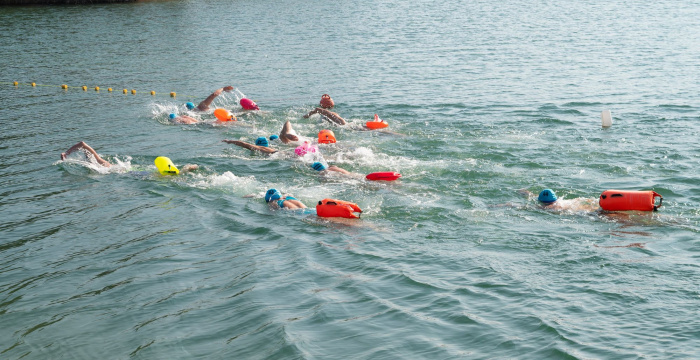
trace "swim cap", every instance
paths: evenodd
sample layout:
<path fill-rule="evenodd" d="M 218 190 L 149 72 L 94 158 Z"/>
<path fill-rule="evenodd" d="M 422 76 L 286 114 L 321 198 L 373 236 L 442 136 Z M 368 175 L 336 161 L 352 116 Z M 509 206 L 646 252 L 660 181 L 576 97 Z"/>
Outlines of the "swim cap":
<path fill-rule="evenodd" d="M 314 162 L 311 166 L 314 170 L 319 171 L 326 170 L 326 166 L 325 166 L 320 162 Z"/>
<path fill-rule="evenodd" d="M 272 135 L 268 138 L 271 140 L 275 140 L 279 139 L 279 136 L 277 135 Z"/>
<path fill-rule="evenodd" d="M 267 139 L 268 138 L 262 137 L 258 137 L 256 140 L 255 145 L 261 146 L 268 147 L 269 143 Z"/>
<path fill-rule="evenodd" d="M 280 193 L 277 189 L 271 188 L 266 193 L 265 197 L 265 201 L 269 203 L 271 201 L 273 201 L 281 198 L 281 194 Z"/>
<path fill-rule="evenodd" d="M 557 196 L 556 195 L 552 190 L 548 189 L 543 189 L 540 193 L 538 197 L 538 200 L 543 203 L 547 204 L 555 202 L 557 200 Z"/>
<path fill-rule="evenodd" d="M 169 113 L 169 118 L 171 119 L 175 119 L 177 117 L 176 114 L 172 113 L 170 115 Z"/>
<path fill-rule="evenodd" d="M 186 105 L 187 109 L 192 110 L 196 107 L 195 106 L 192 102 L 188 102 L 184 105 Z"/>

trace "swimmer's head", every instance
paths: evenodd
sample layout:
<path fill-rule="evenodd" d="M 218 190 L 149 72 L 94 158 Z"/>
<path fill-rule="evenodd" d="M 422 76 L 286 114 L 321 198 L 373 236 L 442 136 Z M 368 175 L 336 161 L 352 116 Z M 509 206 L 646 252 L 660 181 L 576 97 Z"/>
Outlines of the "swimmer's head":
<path fill-rule="evenodd" d="M 256 140 L 255 145 L 260 146 L 268 147 L 269 146 L 269 142 L 268 142 L 267 138 L 263 137 L 258 137 Z"/>
<path fill-rule="evenodd" d="M 188 102 L 184 105 L 186 106 L 188 110 L 192 110 L 196 107 L 195 106 L 192 102 Z"/>
<path fill-rule="evenodd" d="M 314 162 L 311 166 L 314 170 L 319 171 L 321 171 L 326 170 L 326 166 L 325 166 L 320 162 Z"/>
<path fill-rule="evenodd" d="M 277 135 L 271 135 L 269 138 L 270 141 L 279 139 L 279 136 Z"/>
<path fill-rule="evenodd" d="M 176 114 L 172 113 L 170 114 L 169 115 L 169 119 L 171 119 L 171 120 L 176 118 L 177 117 Z"/>
<path fill-rule="evenodd" d="M 540 193 L 537 200 L 545 204 L 550 204 L 556 201 L 557 200 L 557 196 L 556 195 L 552 190 L 548 189 L 543 189 Z"/>
<path fill-rule="evenodd" d="M 265 197 L 265 201 L 269 203 L 271 201 L 277 200 L 281 198 L 281 194 L 277 189 L 271 188 L 266 193 Z"/>

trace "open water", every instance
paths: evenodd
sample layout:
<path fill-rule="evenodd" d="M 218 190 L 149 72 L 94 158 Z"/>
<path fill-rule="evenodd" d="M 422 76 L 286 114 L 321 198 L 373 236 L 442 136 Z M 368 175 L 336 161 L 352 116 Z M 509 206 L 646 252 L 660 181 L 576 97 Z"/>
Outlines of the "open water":
<path fill-rule="evenodd" d="M 0 7 L 0 358 L 229 359 L 488 359 L 692 359 L 700 355 L 700 144 L 700 21 L 699 1 L 366 1 L 341 2 L 192 0 L 85 6 Z M 337 176 L 319 176 L 309 166 L 311 159 L 293 157 L 292 146 L 275 145 L 281 152 L 268 157 L 221 142 L 224 138 L 250 141 L 277 133 L 288 119 L 300 134 L 313 138 L 320 129 L 331 128 L 340 142 L 320 147 L 326 161 L 354 172 L 397 171 L 404 175 L 400 181 L 379 183 Z M 664 196 L 662 209 L 654 213 L 609 214 L 577 207 L 561 211 L 544 210 L 521 190 L 537 193 L 546 186 L 571 203 L 592 202 L 606 189 L 653 190 Z M 312 208 L 322 197 L 355 201 L 364 211 L 361 219 L 342 224 L 320 219 L 313 214 L 270 210 L 262 197 L 271 186 L 293 195 Z M 205 124 L 187 126 L 168 123 L 166 116 L 228 84 L 238 89 L 219 97 L 213 105 L 241 113 L 238 96 L 254 99 L 264 111 L 242 115 L 237 125 L 213 126 L 211 113 L 197 115 Z M 351 122 L 347 127 L 333 126 L 317 116 L 303 118 L 325 93 L 332 94 L 339 114 Z M 116 166 L 107 171 L 76 155 L 59 162 L 59 153 L 84 140 Z M 154 175 L 156 156 L 169 156 L 176 164 L 199 163 L 201 170 L 176 177 Z M 356 130 L 377 112 L 395 134 Z M 614 126 L 601 129 L 600 112 L 611 109 Z"/>

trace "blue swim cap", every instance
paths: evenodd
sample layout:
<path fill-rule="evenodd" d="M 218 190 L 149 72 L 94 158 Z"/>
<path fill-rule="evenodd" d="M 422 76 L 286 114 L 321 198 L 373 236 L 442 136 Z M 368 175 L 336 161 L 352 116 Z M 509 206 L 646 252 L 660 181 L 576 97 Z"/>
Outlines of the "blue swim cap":
<path fill-rule="evenodd" d="M 188 108 L 186 109 L 192 110 L 196 107 L 195 106 L 192 102 L 188 102 L 184 105 Z"/>
<path fill-rule="evenodd" d="M 279 139 L 279 136 L 277 135 L 272 135 L 268 138 L 271 140 L 274 140 Z"/>
<path fill-rule="evenodd" d="M 314 162 L 311 166 L 314 170 L 319 171 L 321 171 L 326 170 L 326 166 L 325 166 L 320 162 Z"/>
<path fill-rule="evenodd" d="M 557 196 L 556 195 L 552 190 L 548 189 L 543 189 L 540 193 L 538 197 L 538 200 L 543 203 L 547 204 L 555 202 L 557 200 Z"/>
<path fill-rule="evenodd" d="M 256 140 L 255 145 L 267 147 L 269 146 L 269 142 L 268 142 L 267 138 L 263 137 L 258 137 Z"/>
<path fill-rule="evenodd" d="M 176 114 L 172 113 L 170 115 L 169 113 L 169 118 L 171 119 L 175 119 L 177 117 Z"/>
<path fill-rule="evenodd" d="M 271 188 L 266 193 L 265 197 L 265 201 L 269 203 L 271 201 L 273 201 L 281 198 L 281 194 L 280 193 L 277 189 Z"/>

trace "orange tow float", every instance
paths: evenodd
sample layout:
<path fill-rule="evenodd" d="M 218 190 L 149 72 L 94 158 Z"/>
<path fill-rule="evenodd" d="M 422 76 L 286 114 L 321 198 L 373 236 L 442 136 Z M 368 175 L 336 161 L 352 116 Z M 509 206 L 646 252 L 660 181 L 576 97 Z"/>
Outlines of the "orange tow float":
<path fill-rule="evenodd" d="M 663 197 L 659 194 L 653 191 L 636 191 L 614 190 L 606 190 L 600 195 L 599 202 L 600 207 L 604 210 L 611 211 L 629 211 L 633 210 L 642 211 L 655 211 L 662 206 Z M 655 200 L 656 196 L 660 199 L 658 205 L 655 204 Z"/>
<path fill-rule="evenodd" d="M 236 117 L 227 110 L 222 108 L 218 108 L 214 110 L 214 114 L 216 118 L 220 121 L 224 122 L 229 121 L 237 121 Z"/>
<path fill-rule="evenodd" d="M 318 142 L 324 144 L 336 143 L 336 139 L 334 134 L 333 131 L 326 129 L 322 130 L 318 133 Z"/>
<path fill-rule="evenodd" d="M 324 199 L 319 201 L 316 207 L 317 215 L 320 217 L 331 217 L 354 218 L 359 218 L 359 216 L 354 213 L 360 213 L 361 215 L 362 211 L 357 204 L 351 203 L 346 201 L 333 199 Z"/>
<path fill-rule="evenodd" d="M 365 123 L 366 127 L 372 130 L 385 128 L 388 127 L 388 123 L 387 123 L 383 120 L 379 118 L 377 114 L 375 114 L 374 117 L 374 121 L 369 121 Z"/>
<path fill-rule="evenodd" d="M 320 102 L 320 106 L 323 108 L 330 109 L 334 107 L 334 102 L 331 97 L 327 94 L 323 94 L 321 99 Z"/>

